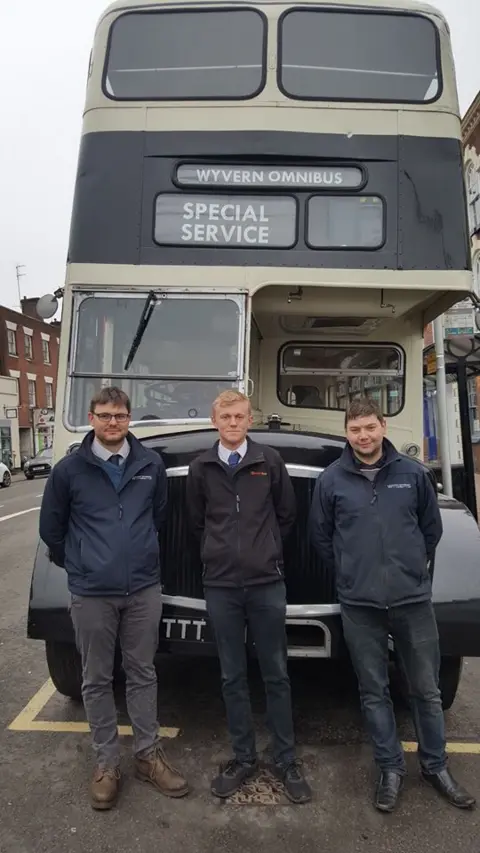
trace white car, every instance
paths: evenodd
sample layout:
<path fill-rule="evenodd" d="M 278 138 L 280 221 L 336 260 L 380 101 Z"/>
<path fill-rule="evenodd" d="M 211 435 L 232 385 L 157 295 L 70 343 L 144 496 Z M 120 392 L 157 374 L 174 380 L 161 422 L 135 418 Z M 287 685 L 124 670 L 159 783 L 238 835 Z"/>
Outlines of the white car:
<path fill-rule="evenodd" d="M 0 487 L 5 488 L 9 487 L 11 484 L 11 474 L 9 469 L 4 463 L 0 462 Z"/>

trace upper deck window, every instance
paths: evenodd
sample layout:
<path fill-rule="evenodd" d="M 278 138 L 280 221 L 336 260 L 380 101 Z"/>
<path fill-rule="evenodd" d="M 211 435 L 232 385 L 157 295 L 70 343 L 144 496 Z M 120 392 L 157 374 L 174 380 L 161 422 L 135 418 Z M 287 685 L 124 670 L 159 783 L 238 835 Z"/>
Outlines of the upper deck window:
<path fill-rule="evenodd" d="M 245 99 L 255 96 L 263 86 L 265 67 L 266 30 L 264 18 L 258 11 L 238 8 L 219 11 L 206 9 L 199 11 L 190 10 L 139 12 L 124 14 L 115 21 L 111 29 L 104 83 L 104 90 L 109 97 L 119 100 L 160 100 Z"/>
<path fill-rule="evenodd" d="M 423 16 L 413 14 L 355 11 L 299 10 L 285 13 L 280 25 L 279 85 L 289 97 L 301 99 L 340 101 L 428 103 L 437 99 L 442 91 L 438 55 L 438 34 L 432 22 Z"/>

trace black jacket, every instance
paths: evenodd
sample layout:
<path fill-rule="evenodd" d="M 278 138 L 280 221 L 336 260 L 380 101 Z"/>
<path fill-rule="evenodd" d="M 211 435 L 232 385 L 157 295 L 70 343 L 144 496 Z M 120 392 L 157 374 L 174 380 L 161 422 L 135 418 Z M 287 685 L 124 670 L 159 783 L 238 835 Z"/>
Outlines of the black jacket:
<path fill-rule="evenodd" d="M 218 458 L 218 440 L 212 449 L 197 457 L 190 465 L 187 483 L 187 504 L 192 530 L 200 546 L 204 585 L 209 586 L 242 587 L 276 581 L 283 577 L 283 542 L 295 522 L 296 504 L 293 486 L 283 461 L 276 450 L 256 443 L 248 439 L 248 449 L 242 461 L 232 470 Z"/>
<path fill-rule="evenodd" d="M 126 460 L 122 483 L 118 492 L 92 450 L 93 432 L 86 435 L 78 451 L 60 460 L 52 470 L 44 491 L 40 516 L 40 536 L 49 548 L 54 562 L 66 568 L 70 592 L 80 595 L 127 595 L 158 582 L 160 575 L 158 534 L 165 517 L 167 500 L 167 481 L 165 467 L 159 455 L 143 446 L 134 436 L 129 434 L 130 452 Z"/>
<path fill-rule="evenodd" d="M 392 444 L 384 440 L 385 461 L 372 483 L 356 467 L 351 448 L 348 444 L 339 459 L 328 467 L 318 478 L 311 506 L 310 527 L 313 544 L 327 567 L 335 570 L 338 597 L 341 603 L 372 606 L 382 608 L 427 600 L 431 597 L 431 583 L 428 564 L 442 535 L 442 523 L 435 490 L 424 467 L 418 462 L 398 453 Z"/>

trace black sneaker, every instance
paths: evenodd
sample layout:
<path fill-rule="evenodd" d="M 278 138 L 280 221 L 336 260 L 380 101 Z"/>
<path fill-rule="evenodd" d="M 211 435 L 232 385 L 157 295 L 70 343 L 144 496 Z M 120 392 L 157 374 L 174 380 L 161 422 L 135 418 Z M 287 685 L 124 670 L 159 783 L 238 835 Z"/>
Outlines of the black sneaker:
<path fill-rule="evenodd" d="M 214 795 L 221 798 L 228 798 L 238 791 L 246 780 L 252 777 L 256 773 L 258 766 L 258 761 L 254 760 L 250 762 L 241 762 L 234 758 L 221 766 L 219 775 L 214 779 L 211 785 L 211 790 Z"/>
<path fill-rule="evenodd" d="M 300 760 L 295 760 L 286 765 L 275 764 L 273 768 L 274 775 L 283 783 L 286 795 L 290 801 L 297 804 L 301 804 L 309 802 L 312 797 L 312 791 L 302 772 L 302 766 Z"/>

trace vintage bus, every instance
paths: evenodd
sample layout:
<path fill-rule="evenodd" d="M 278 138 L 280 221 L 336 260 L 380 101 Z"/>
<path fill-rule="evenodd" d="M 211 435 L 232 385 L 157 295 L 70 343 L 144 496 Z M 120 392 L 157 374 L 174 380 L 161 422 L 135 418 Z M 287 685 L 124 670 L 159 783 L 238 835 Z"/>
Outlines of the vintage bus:
<path fill-rule="evenodd" d="M 187 464 L 215 440 L 209 418 L 212 400 L 221 389 L 235 387 L 248 393 L 254 410 L 254 438 L 277 448 L 285 459 L 298 497 L 298 522 L 285 558 L 288 599 L 287 630 L 291 657 L 337 658 L 345 655 L 334 580 L 311 550 L 306 523 L 316 477 L 342 452 L 345 404 L 357 394 L 368 393 L 382 404 L 391 438 L 403 453 L 422 459 L 422 350 L 424 325 L 473 291 L 456 83 L 448 25 L 439 11 L 411 0 L 355 0 L 288 2 L 122 0 L 109 7 L 98 22 L 90 61 L 64 289 L 60 357 L 54 443 L 54 461 L 75 450 L 88 428 L 87 415 L 91 394 L 103 384 L 120 384 L 133 400 L 132 432 L 163 456 L 169 475 L 169 515 L 161 543 L 164 607 L 159 652 L 214 653 L 202 592 L 200 558 L 189 538 L 184 509 Z M 445 531 L 433 567 L 434 599 L 441 637 L 443 706 L 453 703 L 464 655 L 480 655 L 480 536 L 476 522 L 461 503 L 439 495 Z M 45 641 L 49 671 L 58 691 L 68 696 L 80 696 L 80 669 L 69 616 L 65 571 L 49 561 L 41 541 L 35 559 L 29 606 L 28 636 Z M 54 311 L 58 300 L 45 298 L 38 307 L 43 316 Z"/>

